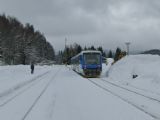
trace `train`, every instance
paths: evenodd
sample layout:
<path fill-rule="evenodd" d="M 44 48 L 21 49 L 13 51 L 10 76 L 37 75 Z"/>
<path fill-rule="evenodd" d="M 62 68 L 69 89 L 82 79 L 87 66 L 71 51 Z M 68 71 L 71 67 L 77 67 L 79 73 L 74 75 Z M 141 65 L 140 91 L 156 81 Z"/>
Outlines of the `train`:
<path fill-rule="evenodd" d="M 84 76 L 85 77 L 99 77 L 102 71 L 102 55 L 100 51 L 92 50 L 85 50 L 87 51 L 82 51 L 78 54 L 75 56 L 71 58 L 71 68 L 78 73 Z"/>

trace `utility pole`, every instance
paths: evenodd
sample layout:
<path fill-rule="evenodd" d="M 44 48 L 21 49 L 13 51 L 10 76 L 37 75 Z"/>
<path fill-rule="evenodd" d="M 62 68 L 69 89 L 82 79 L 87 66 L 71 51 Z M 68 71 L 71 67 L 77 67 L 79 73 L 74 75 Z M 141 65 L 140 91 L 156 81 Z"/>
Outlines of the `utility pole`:
<path fill-rule="evenodd" d="M 127 55 L 129 55 L 129 45 L 132 43 L 129 42 L 124 43 L 126 44 L 127 50 Z"/>
<path fill-rule="evenodd" d="M 64 62 L 66 65 L 68 53 L 67 52 L 67 38 L 65 36 L 65 43 L 64 56 Z"/>
<path fill-rule="evenodd" d="M 67 43 L 67 38 L 65 38 L 65 49 L 66 51 Z"/>

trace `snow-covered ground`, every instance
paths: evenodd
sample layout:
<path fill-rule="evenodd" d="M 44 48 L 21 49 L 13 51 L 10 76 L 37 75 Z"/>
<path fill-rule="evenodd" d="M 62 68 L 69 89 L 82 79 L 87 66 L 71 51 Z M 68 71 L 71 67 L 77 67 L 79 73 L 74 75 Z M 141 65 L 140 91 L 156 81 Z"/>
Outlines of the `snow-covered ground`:
<path fill-rule="evenodd" d="M 109 72 L 109 78 L 113 80 L 111 81 L 116 81 L 121 83 L 124 84 L 130 85 L 130 86 L 142 89 L 148 91 L 156 93 L 160 95 L 160 56 L 156 55 L 133 55 L 129 56 L 128 58 L 128 56 L 119 61 L 112 66 Z M 137 75 L 139 76 L 134 79 L 133 80 L 133 75 Z"/>
<path fill-rule="evenodd" d="M 93 78 L 87 79 L 80 76 L 67 67 L 55 65 L 51 66 L 35 66 L 35 73 L 33 74 L 30 73 L 30 66 L 25 66 L 21 65 L 17 66 L 0 66 L 0 120 L 160 120 L 160 86 L 160 76 L 159 72 L 160 58 L 159 56 L 145 55 L 137 55 L 135 56 L 128 56 L 119 61 L 111 66 L 112 59 L 108 59 L 108 65 L 103 64 L 103 70 L 102 74 L 100 78 Z M 133 74 L 139 75 L 134 80 L 132 77 Z"/>

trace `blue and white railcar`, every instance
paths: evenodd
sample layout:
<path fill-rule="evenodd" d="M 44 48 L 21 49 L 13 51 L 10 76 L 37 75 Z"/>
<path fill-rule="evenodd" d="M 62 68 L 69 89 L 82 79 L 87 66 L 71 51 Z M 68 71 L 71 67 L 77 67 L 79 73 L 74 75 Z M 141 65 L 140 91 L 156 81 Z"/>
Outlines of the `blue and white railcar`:
<path fill-rule="evenodd" d="M 83 51 L 77 55 L 71 58 L 72 69 L 81 74 L 87 77 L 96 77 L 100 75 L 102 70 L 102 55 L 100 51 L 96 51 L 86 50 L 88 51 Z"/>

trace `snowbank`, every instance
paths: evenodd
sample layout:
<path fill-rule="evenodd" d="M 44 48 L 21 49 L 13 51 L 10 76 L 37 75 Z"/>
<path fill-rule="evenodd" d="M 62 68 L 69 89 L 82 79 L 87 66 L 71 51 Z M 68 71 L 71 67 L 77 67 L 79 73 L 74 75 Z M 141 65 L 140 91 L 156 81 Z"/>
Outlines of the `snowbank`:
<path fill-rule="evenodd" d="M 106 64 L 103 63 L 102 65 L 102 69 L 103 69 L 101 74 L 101 78 L 104 77 L 108 76 L 108 71 L 110 70 L 111 66 L 114 61 L 114 59 L 112 58 L 107 58 Z"/>
<path fill-rule="evenodd" d="M 160 75 L 159 70 L 160 72 L 160 56 L 156 55 L 129 55 L 131 56 L 127 56 L 122 59 L 114 64 L 111 68 L 109 72 L 109 78 L 113 80 L 118 81 L 123 83 L 133 85 L 131 86 L 139 87 L 139 88 L 148 90 L 156 92 L 160 91 Z M 133 75 L 137 75 L 139 76 L 133 79 Z"/>

